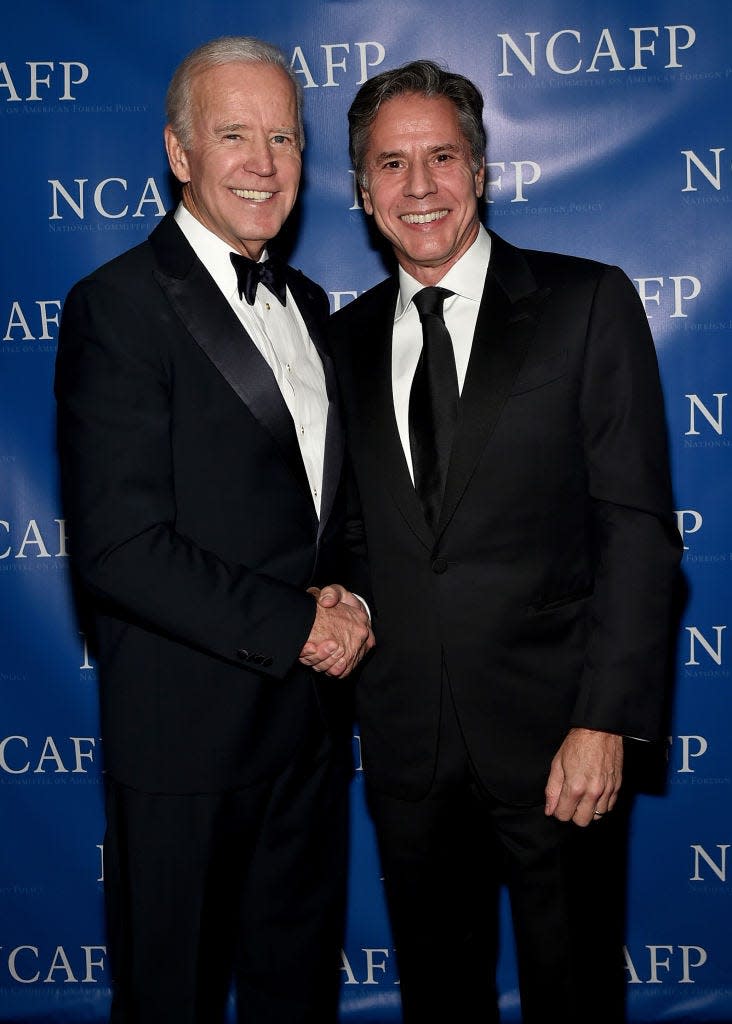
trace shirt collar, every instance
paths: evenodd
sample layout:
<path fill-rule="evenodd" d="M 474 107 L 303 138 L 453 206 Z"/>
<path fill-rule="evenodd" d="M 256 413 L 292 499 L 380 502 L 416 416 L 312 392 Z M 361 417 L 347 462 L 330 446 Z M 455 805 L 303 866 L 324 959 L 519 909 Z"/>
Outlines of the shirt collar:
<path fill-rule="evenodd" d="M 491 237 L 481 224 L 476 238 L 470 247 L 450 269 L 446 275 L 439 282 L 439 286 L 448 289 L 456 294 L 479 303 L 482 297 L 491 251 Z M 399 283 L 399 294 L 395 316 L 395 321 L 399 320 L 406 311 L 415 294 L 425 286 L 400 267 L 398 271 Z"/>
<path fill-rule="evenodd" d="M 238 296 L 237 276 L 229 255 L 234 251 L 229 244 L 219 237 L 199 221 L 181 202 L 175 211 L 174 219 L 199 258 L 222 292 L 229 298 L 235 292 Z M 259 260 L 267 259 L 266 248 Z"/>

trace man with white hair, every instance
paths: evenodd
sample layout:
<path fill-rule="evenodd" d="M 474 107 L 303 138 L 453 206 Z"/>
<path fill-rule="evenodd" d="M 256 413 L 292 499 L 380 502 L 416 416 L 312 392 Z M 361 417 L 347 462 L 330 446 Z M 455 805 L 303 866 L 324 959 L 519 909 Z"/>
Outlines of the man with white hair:
<path fill-rule="evenodd" d="M 322 1024 L 336 1020 L 346 872 L 348 792 L 352 768 L 349 683 L 342 681 L 374 642 L 365 611 L 347 592 L 335 608 L 319 607 L 310 591 L 336 578 L 340 568 L 342 440 L 331 365 L 320 343 L 329 304 L 322 289 L 282 262 L 268 249 L 296 202 L 303 138 L 300 91 L 280 50 L 249 37 L 225 37 L 201 46 L 185 59 L 170 81 L 165 142 L 171 169 L 183 188 L 181 201 L 143 244 L 100 268 L 72 289 L 64 306 L 56 374 L 62 477 L 76 572 L 84 602 L 91 606 L 94 647 L 99 667 L 107 791 L 105 874 L 115 1024 L 213 1024 L 224 1019 L 232 978 L 236 986 L 238 1019 L 253 1024 Z"/>

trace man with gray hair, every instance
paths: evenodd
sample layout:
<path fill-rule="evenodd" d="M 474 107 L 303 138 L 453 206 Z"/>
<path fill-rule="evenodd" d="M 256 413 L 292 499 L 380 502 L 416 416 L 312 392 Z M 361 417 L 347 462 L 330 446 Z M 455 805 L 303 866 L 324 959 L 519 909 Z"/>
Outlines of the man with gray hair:
<path fill-rule="evenodd" d="M 233 979 L 239 1020 L 251 1024 L 327 1024 L 336 1020 L 347 857 L 347 803 L 352 767 L 349 674 L 373 642 L 367 615 L 357 599 L 339 587 L 336 607 L 317 605 L 317 590 L 341 573 L 343 442 L 331 364 L 321 343 L 329 303 L 321 288 L 279 260 L 270 246 L 297 200 L 303 142 L 299 89 L 280 50 L 250 37 L 226 37 L 201 46 L 183 61 L 170 82 L 165 143 L 171 170 L 182 186 L 181 201 L 144 243 L 100 268 L 73 288 L 64 305 L 56 372 L 60 459 L 72 557 L 99 667 L 107 793 L 104 856 L 114 1024 L 215 1024 L 224 1020 Z"/>
<path fill-rule="evenodd" d="M 499 1020 L 497 979 L 499 886 L 507 882 L 514 924 L 522 1021 L 531 1024 L 555 1018 L 566 1024 L 621 1024 L 624 1015 L 623 890 L 630 771 L 627 751 L 664 736 L 671 595 L 682 547 L 672 512 L 663 404 L 655 353 L 644 310 L 632 283 L 619 268 L 569 256 L 516 248 L 483 227 L 479 210 L 485 183 L 483 100 L 474 83 L 425 60 L 379 74 L 361 86 L 350 108 L 351 150 L 365 209 L 394 250 L 397 272 L 340 310 L 332 319 L 333 354 L 342 391 L 348 443 L 363 514 L 347 531 L 367 554 L 371 581 L 356 584 L 368 597 L 379 644 L 359 673 L 357 707 L 368 801 L 375 823 L 395 944 L 404 1023 L 486 1024 Z"/>

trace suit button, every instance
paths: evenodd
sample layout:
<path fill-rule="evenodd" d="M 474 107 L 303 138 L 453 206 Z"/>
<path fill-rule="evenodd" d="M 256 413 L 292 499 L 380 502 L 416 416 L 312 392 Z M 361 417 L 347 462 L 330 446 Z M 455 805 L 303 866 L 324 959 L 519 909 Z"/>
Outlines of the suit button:
<path fill-rule="evenodd" d="M 236 652 L 237 657 L 241 660 L 246 661 L 250 659 L 250 654 L 248 650 L 244 649 L 238 649 Z"/>
<path fill-rule="evenodd" d="M 433 572 L 437 574 L 442 574 L 446 572 L 448 567 L 448 563 L 447 560 L 441 557 L 438 557 L 433 560 L 431 568 Z"/>
<path fill-rule="evenodd" d="M 268 667 L 272 665 L 274 659 L 270 656 L 263 656 L 260 664 L 264 667 Z"/>

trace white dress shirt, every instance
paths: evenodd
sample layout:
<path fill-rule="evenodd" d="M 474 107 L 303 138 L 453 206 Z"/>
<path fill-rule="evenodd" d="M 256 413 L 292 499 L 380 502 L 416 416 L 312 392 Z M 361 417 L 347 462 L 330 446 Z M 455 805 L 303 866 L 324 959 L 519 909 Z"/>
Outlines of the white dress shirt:
<path fill-rule="evenodd" d="M 254 303 L 251 307 L 238 293 L 237 276 L 230 259 L 231 247 L 197 220 L 181 203 L 175 211 L 175 220 L 197 255 L 220 289 L 270 368 L 293 420 L 316 511 L 320 513 L 328 400 L 322 363 L 288 287 L 285 307 L 263 284 L 258 286 Z M 261 256 L 262 262 L 266 257 L 266 249 Z"/>
<path fill-rule="evenodd" d="M 453 292 L 445 301 L 443 309 L 445 323 L 452 339 L 459 389 L 462 393 L 491 251 L 491 238 L 482 225 L 473 244 L 440 281 L 438 285 Z M 411 385 L 422 348 L 422 331 L 419 316 L 412 300 L 415 294 L 426 287 L 399 267 L 399 293 L 395 313 L 392 348 L 392 382 L 394 409 L 401 442 L 412 479 L 413 471 L 409 438 L 408 413 Z"/>

